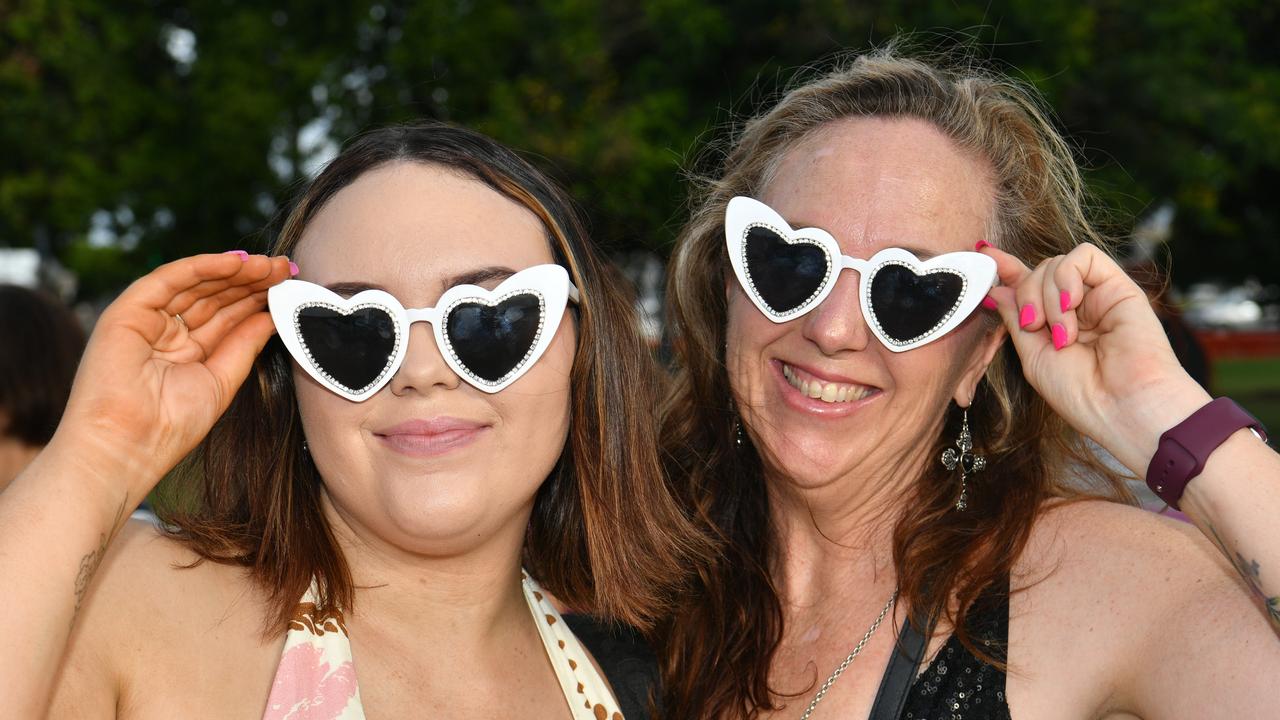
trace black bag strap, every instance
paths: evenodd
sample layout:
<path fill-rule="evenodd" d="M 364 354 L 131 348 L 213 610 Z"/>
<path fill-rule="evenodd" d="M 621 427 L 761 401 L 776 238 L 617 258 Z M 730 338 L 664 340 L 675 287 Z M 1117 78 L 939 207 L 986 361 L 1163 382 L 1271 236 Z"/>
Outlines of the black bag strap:
<path fill-rule="evenodd" d="M 909 692 L 926 649 L 928 635 L 932 634 L 932 620 L 926 633 L 919 632 L 908 617 L 904 622 L 898 637 L 895 650 L 886 669 L 868 720 L 898 720 L 903 712 Z"/>

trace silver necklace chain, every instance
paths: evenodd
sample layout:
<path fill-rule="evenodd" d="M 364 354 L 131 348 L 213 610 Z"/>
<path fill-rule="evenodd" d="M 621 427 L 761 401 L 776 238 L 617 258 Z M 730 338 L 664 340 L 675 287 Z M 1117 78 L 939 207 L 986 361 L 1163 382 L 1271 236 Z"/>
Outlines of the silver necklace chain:
<path fill-rule="evenodd" d="M 799 720 L 808 720 L 816 707 L 836 681 L 859 654 L 885 618 L 893 605 L 899 592 L 895 589 L 879 614 L 859 642 L 848 655 L 836 668 L 831 675 L 821 687 Z"/>

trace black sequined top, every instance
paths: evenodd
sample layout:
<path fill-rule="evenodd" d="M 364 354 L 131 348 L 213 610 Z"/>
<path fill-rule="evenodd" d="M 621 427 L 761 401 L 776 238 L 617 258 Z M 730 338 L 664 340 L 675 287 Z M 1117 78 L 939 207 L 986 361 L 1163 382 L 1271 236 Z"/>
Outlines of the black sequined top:
<path fill-rule="evenodd" d="M 1000 669 L 977 658 L 952 635 L 929 666 L 912 684 L 901 717 L 905 720 L 1011 720 L 1005 694 L 1005 673 Z M 983 650 L 998 658 L 1006 658 L 1009 612 L 1007 587 L 998 592 L 988 592 L 976 601 L 966 622 L 972 637 L 983 645 Z"/>

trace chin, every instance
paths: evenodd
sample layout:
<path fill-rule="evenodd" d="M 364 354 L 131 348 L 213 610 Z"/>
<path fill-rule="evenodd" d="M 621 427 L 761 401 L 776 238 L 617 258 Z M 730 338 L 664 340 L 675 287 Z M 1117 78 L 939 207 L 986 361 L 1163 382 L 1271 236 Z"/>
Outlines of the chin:
<path fill-rule="evenodd" d="M 806 459 L 802 461 L 789 463 L 782 471 L 782 477 L 788 485 L 799 488 L 810 489 L 825 486 L 839 479 L 839 474 L 833 471 L 831 465 Z"/>
<path fill-rule="evenodd" d="M 774 452 L 762 451 L 761 455 L 767 465 L 789 485 L 800 488 L 817 488 L 837 481 L 858 465 L 857 457 L 851 454 L 849 446 L 826 438 L 807 438 L 798 433 L 769 438 L 769 445 Z"/>
<path fill-rule="evenodd" d="M 473 480 L 458 487 L 427 487 L 397 488 L 386 494 L 382 509 L 388 523 L 410 550 L 427 554 L 454 554 L 482 544 L 491 537 L 501 533 L 506 526 L 519 521 L 517 504 L 497 497 L 491 488 L 485 491 L 486 485 Z"/>
<path fill-rule="evenodd" d="M 515 492 L 506 493 L 473 475 L 460 476 L 438 473 L 428 477 L 406 478 L 383 483 L 374 488 L 327 487 L 327 500 L 331 507 L 330 520 L 341 535 L 351 535 L 356 542 L 367 545 L 383 544 L 416 555 L 443 557 L 462 555 L 482 546 L 500 536 L 511 533 L 522 538 L 528 512 L 517 499 L 501 497 Z M 532 489 L 526 504 L 532 505 Z"/>

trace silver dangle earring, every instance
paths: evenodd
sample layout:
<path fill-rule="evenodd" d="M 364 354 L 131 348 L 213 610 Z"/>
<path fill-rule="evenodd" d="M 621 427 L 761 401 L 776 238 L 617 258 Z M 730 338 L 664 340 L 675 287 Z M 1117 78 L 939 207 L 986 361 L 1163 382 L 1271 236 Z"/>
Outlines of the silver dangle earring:
<path fill-rule="evenodd" d="M 955 447 L 944 450 L 940 459 L 947 470 L 955 470 L 958 465 L 960 472 L 960 493 L 955 506 L 956 510 L 963 511 L 967 508 L 967 479 L 968 475 L 979 472 L 987 466 L 985 458 L 972 452 L 973 446 L 972 437 L 967 420 L 967 407 L 963 411 L 961 431 L 955 442 Z"/>
<path fill-rule="evenodd" d="M 734 418 L 733 423 L 734 444 L 736 449 L 740 450 L 744 443 L 744 436 L 742 428 L 741 421 L 736 409 L 736 405 L 731 396 L 729 406 L 729 411 Z M 728 343 L 728 339 L 726 336 L 724 344 L 724 361 L 727 366 L 729 348 Z"/>
<path fill-rule="evenodd" d="M 735 401 L 730 397 L 728 408 L 728 412 L 733 419 L 732 422 L 733 442 L 736 450 L 741 450 L 745 442 L 743 429 L 740 416 Z"/>
<path fill-rule="evenodd" d="M 308 441 L 304 439 L 301 444 L 301 449 L 302 447 L 303 452 L 309 455 L 309 448 Z"/>

